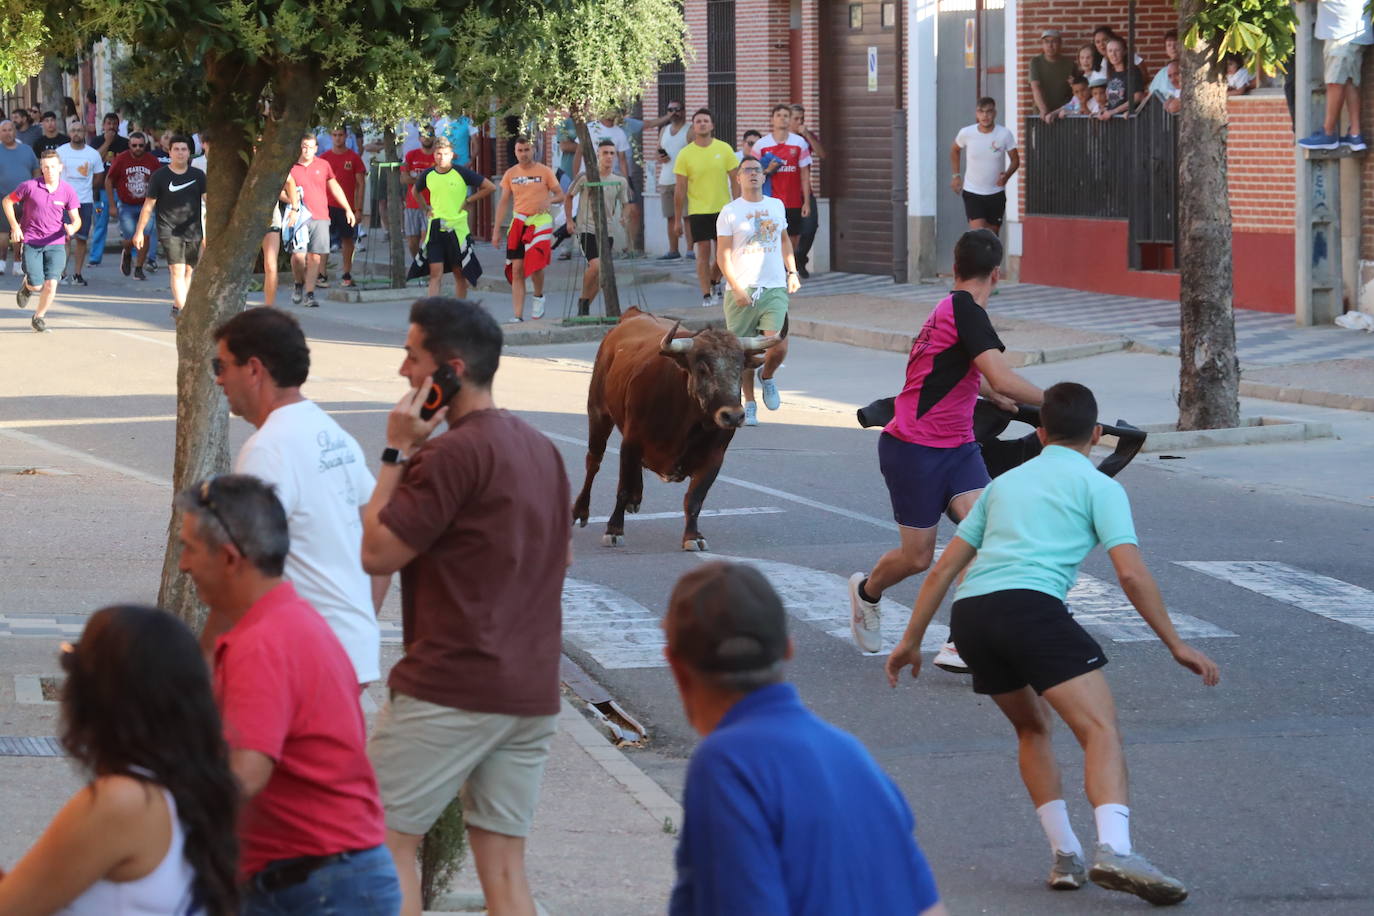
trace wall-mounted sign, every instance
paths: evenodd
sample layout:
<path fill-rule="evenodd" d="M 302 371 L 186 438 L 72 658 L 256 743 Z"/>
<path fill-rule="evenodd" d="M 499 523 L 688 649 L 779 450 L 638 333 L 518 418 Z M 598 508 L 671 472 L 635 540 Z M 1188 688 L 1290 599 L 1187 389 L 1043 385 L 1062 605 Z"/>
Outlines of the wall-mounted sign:
<path fill-rule="evenodd" d="M 869 46 L 867 49 L 867 90 L 875 93 L 878 89 L 878 50 L 876 46 Z"/>

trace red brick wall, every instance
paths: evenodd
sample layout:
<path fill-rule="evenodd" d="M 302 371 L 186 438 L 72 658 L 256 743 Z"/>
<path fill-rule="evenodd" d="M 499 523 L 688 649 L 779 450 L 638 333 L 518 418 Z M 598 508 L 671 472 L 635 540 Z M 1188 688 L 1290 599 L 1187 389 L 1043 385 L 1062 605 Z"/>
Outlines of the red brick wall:
<path fill-rule="evenodd" d="M 1292 233 L 1294 229 L 1295 185 L 1294 143 L 1286 102 L 1282 94 L 1232 98 L 1229 105 L 1228 156 L 1228 177 L 1234 230 L 1238 232 L 1266 231 Z"/>
<path fill-rule="evenodd" d="M 1364 260 L 1374 260 L 1374 156 L 1365 153 L 1363 162 L 1361 189 L 1362 202 L 1361 245 L 1360 257 Z M 1374 132 L 1374 53 L 1367 50 L 1364 55 L 1362 77 L 1362 97 L 1361 129 L 1367 140 Z M 1369 303 L 1362 303 L 1362 309 L 1369 310 Z"/>
<path fill-rule="evenodd" d="M 736 0 L 736 122 L 738 135 L 751 128 L 765 133 L 769 130 L 771 108 L 778 103 L 791 103 L 790 92 L 789 36 L 790 0 Z M 721 138 L 735 146 L 739 146 L 740 136 Z"/>

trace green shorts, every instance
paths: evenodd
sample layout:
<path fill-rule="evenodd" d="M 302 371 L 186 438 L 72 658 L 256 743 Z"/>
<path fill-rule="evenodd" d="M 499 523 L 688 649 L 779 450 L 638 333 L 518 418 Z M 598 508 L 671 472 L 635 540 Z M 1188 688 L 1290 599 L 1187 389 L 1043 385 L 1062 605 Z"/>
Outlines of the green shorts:
<path fill-rule="evenodd" d="M 728 330 L 738 337 L 756 336 L 762 331 L 781 332 L 787 311 L 789 299 L 785 288 L 764 288 L 755 302 L 741 306 L 736 303 L 733 290 L 727 289 L 723 297 L 724 313 Z M 753 296 L 754 288 L 748 288 L 749 293 Z"/>

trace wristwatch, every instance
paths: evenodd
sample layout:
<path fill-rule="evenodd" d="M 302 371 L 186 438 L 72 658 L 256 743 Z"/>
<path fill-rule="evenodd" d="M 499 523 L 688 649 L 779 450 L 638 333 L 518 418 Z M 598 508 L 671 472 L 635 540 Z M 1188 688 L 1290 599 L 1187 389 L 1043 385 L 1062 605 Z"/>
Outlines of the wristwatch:
<path fill-rule="evenodd" d="M 408 459 L 399 449 L 392 447 L 386 447 L 382 453 L 380 460 L 382 464 L 395 465 L 404 464 Z"/>

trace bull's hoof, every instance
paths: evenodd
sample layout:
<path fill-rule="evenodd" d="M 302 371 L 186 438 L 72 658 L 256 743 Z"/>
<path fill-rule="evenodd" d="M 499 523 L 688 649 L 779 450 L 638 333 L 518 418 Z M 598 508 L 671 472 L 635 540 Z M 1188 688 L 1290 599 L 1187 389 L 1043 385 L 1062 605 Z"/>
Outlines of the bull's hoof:
<path fill-rule="evenodd" d="M 698 552 L 704 552 L 708 550 L 708 544 L 704 537 L 698 536 L 698 537 L 684 539 L 682 547 L 683 551 Z"/>
<path fill-rule="evenodd" d="M 634 502 L 626 505 L 625 510 L 626 513 L 635 514 L 639 513 L 640 506 L 640 502 Z"/>
<path fill-rule="evenodd" d="M 605 534 L 602 538 L 602 545 L 608 547 L 617 547 L 624 546 L 625 542 L 625 538 L 623 534 Z"/>
<path fill-rule="evenodd" d="M 587 525 L 587 518 L 585 517 L 580 518 L 574 517 L 573 520 L 573 526 L 585 528 Z"/>

